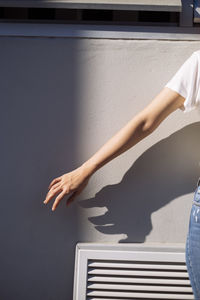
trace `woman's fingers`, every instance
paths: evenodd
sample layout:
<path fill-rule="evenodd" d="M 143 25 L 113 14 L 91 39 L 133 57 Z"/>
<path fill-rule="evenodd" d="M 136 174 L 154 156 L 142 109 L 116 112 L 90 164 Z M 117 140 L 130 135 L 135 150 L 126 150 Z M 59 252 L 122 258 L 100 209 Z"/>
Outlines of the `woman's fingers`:
<path fill-rule="evenodd" d="M 59 182 L 57 183 L 56 183 L 53 185 L 52 186 L 49 191 L 53 190 L 60 186 L 62 184 Z"/>
<path fill-rule="evenodd" d="M 57 178 L 55 178 L 50 184 L 48 188 L 51 189 L 52 185 L 53 185 L 57 182 L 61 180 L 61 178 L 59 177 Z"/>
<path fill-rule="evenodd" d="M 53 204 L 52 209 L 54 211 L 58 205 L 61 200 L 64 196 L 66 192 L 64 191 L 62 191 L 56 198 Z"/>
<path fill-rule="evenodd" d="M 61 189 L 59 186 L 58 188 L 54 189 L 52 189 L 48 192 L 44 202 L 42 203 L 46 203 L 45 204 L 49 202 Z"/>
<path fill-rule="evenodd" d="M 52 198 L 56 196 L 56 198 L 52 206 L 52 210 L 54 211 L 63 197 L 71 192 L 73 192 L 72 194 L 67 201 L 67 205 L 73 201 L 76 196 L 78 196 L 85 187 L 87 184 L 89 180 L 89 178 L 84 176 L 82 169 L 78 168 L 72 172 L 63 175 L 52 180 L 48 188 L 49 190 L 44 201 L 45 204 L 49 202 Z"/>

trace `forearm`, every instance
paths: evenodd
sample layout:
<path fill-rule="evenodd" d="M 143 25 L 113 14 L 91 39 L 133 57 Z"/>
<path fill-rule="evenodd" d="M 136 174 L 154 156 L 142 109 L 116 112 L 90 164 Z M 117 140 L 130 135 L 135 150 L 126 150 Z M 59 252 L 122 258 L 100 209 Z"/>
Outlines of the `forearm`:
<path fill-rule="evenodd" d="M 122 128 L 111 138 L 88 160 L 83 164 L 84 168 L 85 168 L 89 175 L 91 175 L 97 170 L 107 163 L 127 150 L 132 147 L 152 132 L 152 126 L 141 112 L 132 119 Z"/>

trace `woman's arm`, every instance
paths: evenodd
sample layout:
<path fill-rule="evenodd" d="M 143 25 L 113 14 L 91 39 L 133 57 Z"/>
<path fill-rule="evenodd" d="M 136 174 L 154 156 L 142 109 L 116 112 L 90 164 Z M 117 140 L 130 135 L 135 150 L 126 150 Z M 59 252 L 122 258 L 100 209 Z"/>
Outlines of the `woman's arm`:
<path fill-rule="evenodd" d="M 84 164 L 85 168 L 88 169 L 89 174 L 91 174 L 111 160 L 130 148 L 132 147 L 155 130 L 162 121 L 171 113 L 183 105 L 185 98 L 168 88 L 163 88 L 159 94 L 140 112 L 135 116 L 105 144 L 87 161 Z"/>
<path fill-rule="evenodd" d="M 84 189 L 88 182 L 90 177 L 101 167 L 133 146 L 154 131 L 165 118 L 174 111 L 182 106 L 185 100 L 181 95 L 171 89 L 164 87 L 158 95 L 141 111 L 135 116 L 111 138 L 89 159 L 78 168 L 55 179 L 49 184 L 49 191 L 44 202 L 46 204 L 55 196 L 59 193 L 54 202 L 51 210 L 55 210 L 57 206 L 63 197 L 73 191 L 73 194 L 67 199 L 67 204 L 73 201 L 76 196 Z"/>

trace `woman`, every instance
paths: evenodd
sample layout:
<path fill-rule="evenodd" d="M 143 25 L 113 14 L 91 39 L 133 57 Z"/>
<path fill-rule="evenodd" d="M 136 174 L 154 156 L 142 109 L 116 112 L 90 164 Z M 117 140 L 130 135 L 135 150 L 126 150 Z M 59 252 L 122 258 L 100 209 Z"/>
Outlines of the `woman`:
<path fill-rule="evenodd" d="M 187 60 L 182 65 L 172 78 L 164 87 L 156 97 L 141 111 L 135 116 L 120 130 L 99 149 L 91 158 L 76 169 L 57 178 L 52 181 L 49 186 L 49 191 L 44 202 L 46 205 L 53 197 L 57 195 L 51 210 L 55 210 L 59 203 L 65 195 L 72 193 L 67 201 L 67 206 L 79 195 L 86 186 L 90 178 L 98 169 L 136 144 L 154 131 L 165 118 L 177 109 L 181 109 L 184 113 L 200 106 L 200 93 L 199 89 L 200 83 L 200 50 L 193 52 Z M 197 221 L 197 215 L 200 210 L 200 184 L 199 180 L 194 195 L 194 200 L 191 209 L 189 227 L 186 245 L 186 262 L 191 283 L 195 299 L 200 299 L 200 222 Z"/>

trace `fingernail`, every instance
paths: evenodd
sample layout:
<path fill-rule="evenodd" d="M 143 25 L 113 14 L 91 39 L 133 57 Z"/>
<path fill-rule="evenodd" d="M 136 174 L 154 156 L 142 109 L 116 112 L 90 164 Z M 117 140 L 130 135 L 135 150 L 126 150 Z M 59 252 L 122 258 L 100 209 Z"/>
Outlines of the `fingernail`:
<path fill-rule="evenodd" d="M 52 211 L 56 210 L 54 209 L 56 208 L 52 207 Z"/>
<path fill-rule="evenodd" d="M 42 202 L 45 204 L 48 202 L 44 201 Z"/>

